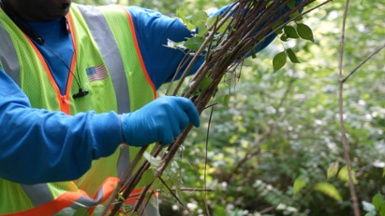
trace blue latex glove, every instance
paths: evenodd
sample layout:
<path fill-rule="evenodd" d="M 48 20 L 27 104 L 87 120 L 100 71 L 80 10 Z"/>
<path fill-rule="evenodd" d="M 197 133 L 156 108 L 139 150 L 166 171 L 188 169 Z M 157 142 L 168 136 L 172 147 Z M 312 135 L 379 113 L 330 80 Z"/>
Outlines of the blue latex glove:
<path fill-rule="evenodd" d="M 163 96 L 149 103 L 140 109 L 134 112 L 125 114 L 122 115 L 122 125 L 123 135 L 128 145 L 133 146 L 145 146 L 157 141 L 158 141 L 163 145 L 171 144 L 174 140 L 186 127 L 190 123 L 197 127 L 200 125 L 200 121 L 198 112 L 191 100 L 183 97 L 167 96 Z"/>

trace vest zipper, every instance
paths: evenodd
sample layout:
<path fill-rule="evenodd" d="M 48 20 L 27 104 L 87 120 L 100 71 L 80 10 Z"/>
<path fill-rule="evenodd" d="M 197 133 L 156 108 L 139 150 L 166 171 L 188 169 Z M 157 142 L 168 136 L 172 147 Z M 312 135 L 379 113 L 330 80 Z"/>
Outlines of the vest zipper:
<path fill-rule="evenodd" d="M 66 88 L 65 95 L 62 95 L 58 86 L 54 78 L 53 77 L 52 73 L 48 66 L 46 61 L 40 52 L 35 45 L 26 34 L 25 36 L 39 58 L 53 87 L 55 90 L 61 111 L 69 115 L 70 113 L 70 99 L 69 99 L 71 91 L 72 81 L 74 70 L 76 64 L 77 52 L 76 44 L 76 40 L 75 36 L 73 32 L 71 16 L 67 15 L 67 18 L 71 35 L 72 39 L 72 43 L 74 48 L 74 53 L 71 62 L 70 70 L 68 75 L 67 84 Z"/>

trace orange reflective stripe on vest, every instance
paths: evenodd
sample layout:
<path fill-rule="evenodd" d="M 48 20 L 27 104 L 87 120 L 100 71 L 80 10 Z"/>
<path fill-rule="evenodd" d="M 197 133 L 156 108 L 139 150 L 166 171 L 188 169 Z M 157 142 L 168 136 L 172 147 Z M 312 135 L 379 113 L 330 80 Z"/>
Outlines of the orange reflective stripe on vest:
<path fill-rule="evenodd" d="M 32 209 L 21 212 L 14 213 L 8 214 L 0 214 L 0 216 L 48 216 L 53 215 L 58 212 L 65 208 L 73 206 L 78 206 L 91 208 L 96 206 L 97 204 L 105 202 L 111 195 L 118 184 L 120 180 L 114 177 L 107 178 L 99 189 L 97 193 L 92 198 L 87 195 L 84 191 L 80 190 L 77 192 L 66 192 L 50 202 L 44 204 L 36 207 Z"/>

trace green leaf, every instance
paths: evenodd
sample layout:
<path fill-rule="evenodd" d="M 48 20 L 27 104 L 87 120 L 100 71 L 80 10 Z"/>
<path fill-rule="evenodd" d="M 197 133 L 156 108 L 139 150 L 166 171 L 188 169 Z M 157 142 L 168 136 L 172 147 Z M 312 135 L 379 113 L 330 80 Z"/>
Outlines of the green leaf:
<path fill-rule="evenodd" d="M 298 22 L 303 20 L 303 16 L 300 16 L 296 18 L 295 21 Z M 300 13 L 298 11 L 294 12 L 297 13 L 297 12 Z M 291 17 L 291 18 L 295 18 L 293 17 L 295 16 Z"/>
<path fill-rule="evenodd" d="M 161 160 L 161 159 L 156 158 L 151 155 L 150 153 L 146 152 L 145 151 L 143 155 L 151 165 L 156 167 L 160 164 Z"/>
<path fill-rule="evenodd" d="M 219 205 L 215 205 L 214 209 L 213 210 L 214 214 L 212 215 L 226 215 L 227 213 L 226 207 L 225 209 L 223 206 Z"/>
<path fill-rule="evenodd" d="M 334 185 L 331 184 L 326 182 L 321 182 L 317 184 L 316 183 L 315 190 L 316 190 L 321 192 L 330 197 L 336 199 L 334 200 L 341 201 L 342 199 L 342 198 L 340 194 Z"/>
<path fill-rule="evenodd" d="M 288 8 L 293 9 L 294 8 L 296 4 L 296 0 L 290 0 L 287 4 Z"/>
<path fill-rule="evenodd" d="M 345 166 L 341 168 L 338 174 L 338 178 L 343 181 L 348 182 L 349 182 L 349 178 L 348 173 L 347 166 Z M 355 176 L 355 171 L 353 170 L 351 170 L 352 178 L 354 184 L 358 184 L 356 183 L 358 182 Z"/>
<path fill-rule="evenodd" d="M 298 11 L 296 11 L 289 16 L 291 19 L 295 18 L 296 17 L 301 13 L 297 10 Z M 300 21 L 302 18 L 302 16 L 299 16 L 299 17 L 294 20 L 296 21 Z"/>
<path fill-rule="evenodd" d="M 273 64 L 274 72 L 282 68 L 286 63 L 286 59 L 287 57 L 285 51 L 284 51 L 282 52 L 281 52 L 275 55 L 273 59 Z"/>
<path fill-rule="evenodd" d="M 236 31 L 236 29 L 232 26 L 230 25 L 233 19 L 231 18 L 227 20 L 226 20 L 224 24 L 219 28 L 217 32 L 220 33 L 225 33 L 225 32 L 230 30 L 232 31 Z"/>
<path fill-rule="evenodd" d="M 182 20 L 182 21 L 186 26 L 189 30 L 193 30 L 197 27 L 189 21 L 190 20 L 186 18 L 186 14 L 184 10 L 180 8 L 179 7 L 176 11 L 176 16 Z"/>
<path fill-rule="evenodd" d="M 269 1 L 266 5 L 266 8 L 269 8 L 270 6 L 274 1 L 273 0 Z"/>
<path fill-rule="evenodd" d="M 288 38 L 286 34 L 282 34 L 280 38 L 280 40 L 286 42 Z"/>
<path fill-rule="evenodd" d="M 207 32 L 207 26 L 205 21 L 200 21 L 196 23 L 198 28 L 198 36 L 204 36 Z"/>
<path fill-rule="evenodd" d="M 385 203 L 384 203 L 380 206 L 380 210 L 378 211 L 380 216 L 385 216 Z"/>
<path fill-rule="evenodd" d="M 296 39 L 300 37 L 299 36 L 296 30 L 293 26 L 285 26 L 284 29 L 284 31 L 288 38 L 292 38 Z"/>
<path fill-rule="evenodd" d="M 205 40 L 205 38 L 204 37 L 196 36 L 198 37 L 193 37 L 188 39 L 184 44 L 184 46 L 193 51 L 198 51 L 201 46 Z"/>
<path fill-rule="evenodd" d="M 165 46 L 170 48 L 177 49 L 185 49 L 184 44 L 184 42 L 176 42 L 169 39 L 167 39 L 167 44 Z"/>
<path fill-rule="evenodd" d="M 198 13 L 194 14 L 191 18 L 191 23 L 195 25 L 198 29 L 199 34 L 197 34 L 201 36 L 206 33 L 207 29 L 207 21 L 208 17 L 207 13 L 203 11 L 199 11 Z"/>
<path fill-rule="evenodd" d="M 297 26 L 297 30 L 298 34 L 302 39 L 309 40 L 313 42 L 314 42 L 314 38 L 313 33 L 310 27 L 305 24 L 301 23 L 298 23 Z"/>
<path fill-rule="evenodd" d="M 122 193 L 120 191 L 117 195 L 119 200 L 125 200 L 125 199 Z"/>
<path fill-rule="evenodd" d="M 226 107 L 228 107 L 229 103 L 230 96 L 227 94 L 223 97 L 223 103 L 222 104 Z"/>
<path fill-rule="evenodd" d="M 288 56 L 292 63 L 300 63 L 300 62 L 297 57 L 293 50 L 290 48 L 286 50 L 286 52 Z"/>
<path fill-rule="evenodd" d="M 385 201 L 383 197 L 380 193 L 377 193 L 372 199 L 372 203 L 377 211 L 380 211 L 381 206 L 384 204 L 385 204 Z"/>
<path fill-rule="evenodd" d="M 199 85 L 199 89 L 204 89 L 208 88 L 213 81 L 214 80 L 210 77 L 204 77 L 200 83 Z"/>
<path fill-rule="evenodd" d="M 374 215 L 385 216 L 385 201 L 383 197 L 380 193 L 377 193 L 372 199 L 373 208 L 376 209 L 371 211 L 372 212 L 376 212 L 379 213 Z"/>
<path fill-rule="evenodd" d="M 296 195 L 306 186 L 307 182 L 306 180 L 299 178 L 297 178 L 294 183 L 293 187 L 294 195 Z"/>
<path fill-rule="evenodd" d="M 205 21 L 205 23 L 208 17 L 207 13 L 203 11 L 200 11 L 198 12 L 193 15 L 192 14 L 191 21 L 193 23 L 199 22 L 201 21 Z"/>
<path fill-rule="evenodd" d="M 327 173 L 327 177 L 328 179 L 334 177 L 338 172 L 339 167 L 339 163 L 337 162 L 333 162 L 335 163 L 331 163 L 328 168 Z"/>
<path fill-rule="evenodd" d="M 254 60 L 257 56 L 256 55 L 256 54 L 255 50 L 251 50 L 251 55 Z"/>
<path fill-rule="evenodd" d="M 276 23 L 272 26 L 272 30 L 275 31 L 276 34 L 278 34 L 282 33 L 282 29 L 284 29 L 282 27 L 278 29 L 276 29 L 285 23 L 281 21 L 280 21 Z"/>

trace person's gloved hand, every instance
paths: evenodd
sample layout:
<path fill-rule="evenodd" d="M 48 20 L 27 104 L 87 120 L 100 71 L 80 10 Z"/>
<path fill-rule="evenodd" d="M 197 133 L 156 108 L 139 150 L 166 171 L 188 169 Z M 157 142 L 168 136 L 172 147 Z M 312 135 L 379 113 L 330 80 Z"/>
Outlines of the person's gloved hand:
<path fill-rule="evenodd" d="M 179 135 L 186 127 L 190 123 L 197 127 L 200 125 L 200 121 L 198 111 L 192 101 L 184 97 L 168 96 L 163 96 L 149 103 L 140 109 L 134 112 L 125 114 L 122 115 L 122 129 L 124 138 L 128 145 L 133 146 L 145 146 L 157 141 L 158 141 L 163 145 L 167 145 L 173 142 L 175 137 Z"/>

